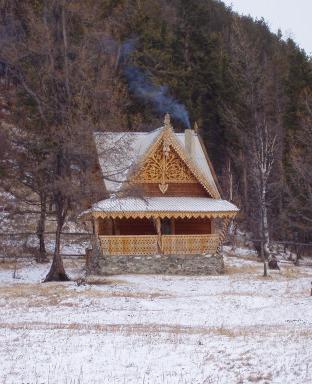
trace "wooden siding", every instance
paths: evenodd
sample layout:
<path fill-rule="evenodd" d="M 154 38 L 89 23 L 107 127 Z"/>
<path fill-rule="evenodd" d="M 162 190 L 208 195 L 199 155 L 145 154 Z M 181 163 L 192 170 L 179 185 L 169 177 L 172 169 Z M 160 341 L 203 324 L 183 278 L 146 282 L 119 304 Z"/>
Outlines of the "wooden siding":
<path fill-rule="evenodd" d="M 116 234 L 125 235 L 152 235 L 156 234 L 156 229 L 154 225 L 153 220 L 147 219 L 117 219 L 115 220 L 116 226 L 116 230 L 117 228 Z"/>
<path fill-rule="evenodd" d="M 209 219 L 203 219 L 200 218 L 196 219 L 174 219 L 175 234 L 211 234 L 211 220 Z"/>
<path fill-rule="evenodd" d="M 159 184 L 153 183 L 148 183 L 146 184 L 138 184 L 139 189 L 141 190 L 143 195 L 149 197 L 161 197 L 165 196 L 184 197 L 211 197 L 209 194 L 200 183 L 168 183 L 168 188 L 164 195 L 159 188 Z"/>
<path fill-rule="evenodd" d="M 155 226 L 153 220 L 149 219 L 98 219 L 97 232 L 100 235 L 130 235 L 134 236 L 139 235 L 155 235 L 157 231 Z M 199 218 L 195 219 L 162 219 L 162 234 L 175 234 L 179 235 L 186 234 L 193 234 L 191 235 L 200 234 L 212 234 L 212 229 L 211 220 L 207 218 L 206 219 Z M 164 230 L 165 226 L 167 230 Z"/>
<path fill-rule="evenodd" d="M 154 225 L 153 220 L 147 219 L 103 219 L 99 218 L 98 221 L 98 234 L 101 235 L 151 235 L 156 234 L 156 230 Z"/>

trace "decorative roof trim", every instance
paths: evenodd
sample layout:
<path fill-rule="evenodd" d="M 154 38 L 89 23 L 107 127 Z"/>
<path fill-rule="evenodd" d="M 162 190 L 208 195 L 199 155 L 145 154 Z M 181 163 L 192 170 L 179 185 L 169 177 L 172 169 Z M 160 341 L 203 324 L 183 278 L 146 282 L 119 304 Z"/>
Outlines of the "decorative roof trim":
<path fill-rule="evenodd" d="M 160 133 L 150 145 L 146 152 L 143 154 L 130 173 L 128 178 L 128 182 L 132 182 L 138 172 L 138 166 L 142 166 L 152 153 L 157 147 L 162 140 L 166 140 L 167 143 L 173 147 L 182 160 L 187 166 L 194 176 L 198 181 L 211 196 L 211 197 L 216 199 L 221 198 L 217 190 L 217 193 L 212 189 L 207 179 L 197 165 L 188 155 L 185 150 L 181 145 L 176 137 L 172 126 L 170 122 L 170 117 L 167 113 L 165 117 L 164 128 Z M 208 164 L 209 168 L 211 164 Z"/>
<path fill-rule="evenodd" d="M 88 217 L 101 218 L 142 218 L 140 219 L 147 218 L 234 218 L 238 212 L 234 211 L 205 212 L 187 212 L 165 211 L 158 211 L 138 212 L 140 211 L 134 212 L 114 212 L 94 211 L 87 214 Z"/>

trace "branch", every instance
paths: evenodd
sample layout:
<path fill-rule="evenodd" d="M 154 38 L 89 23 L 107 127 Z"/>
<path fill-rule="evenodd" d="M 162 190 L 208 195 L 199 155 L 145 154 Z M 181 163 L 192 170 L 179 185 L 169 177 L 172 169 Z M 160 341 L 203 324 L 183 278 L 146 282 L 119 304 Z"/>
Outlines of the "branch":
<path fill-rule="evenodd" d="M 45 117 L 44 114 L 42 106 L 42 102 L 39 97 L 30 87 L 26 82 L 23 75 L 21 70 L 15 66 L 10 64 L 5 60 L 0 58 L 0 64 L 7 68 L 7 74 L 14 80 L 19 82 L 27 93 L 32 97 L 33 97 L 36 102 L 40 115 L 45 124 L 47 125 L 47 122 Z"/>

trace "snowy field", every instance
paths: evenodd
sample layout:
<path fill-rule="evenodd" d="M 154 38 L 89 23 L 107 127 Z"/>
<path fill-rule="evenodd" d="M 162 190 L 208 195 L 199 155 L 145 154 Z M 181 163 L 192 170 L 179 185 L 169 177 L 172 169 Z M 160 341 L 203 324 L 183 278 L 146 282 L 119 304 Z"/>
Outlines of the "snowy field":
<path fill-rule="evenodd" d="M 255 261 L 226 258 L 227 272 L 222 276 L 193 277 L 151 276 L 120 276 L 90 280 L 92 284 L 78 286 L 75 282 L 41 284 L 40 280 L 45 276 L 48 266 L 19 262 L 16 271 L 13 263 L 0 263 L 0 383 L 5 384 L 107 384 L 208 384 L 257 383 L 312 384 L 312 298 L 310 292 L 312 269 L 295 267 L 284 263 L 280 272 L 275 272 L 267 279 L 261 278 L 262 266 Z M 82 274 L 82 262 L 69 260 L 65 262 L 70 276 L 76 278 Z"/>

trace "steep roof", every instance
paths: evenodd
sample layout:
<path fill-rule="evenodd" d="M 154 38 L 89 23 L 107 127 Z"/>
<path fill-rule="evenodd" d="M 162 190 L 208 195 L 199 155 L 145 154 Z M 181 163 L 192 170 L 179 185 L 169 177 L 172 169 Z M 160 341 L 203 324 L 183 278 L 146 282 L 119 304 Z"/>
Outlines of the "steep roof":
<path fill-rule="evenodd" d="M 111 193 L 117 192 L 121 187 L 123 182 L 127 181 L 131 170 L 140 163 L 140 160 L 162 133 L 165 128 L 164 126 L 150 132 L 115 132 L 95 133 L 94 135 L 99 162 L 104 180 L 105 185 L 107 190 Z M 193 142 L 193 152 L 192 161 L 204 177 L 212 192 L 216 198 L 220 198 L 220 194 L 213 176 L 213 170 L 211 169 L 196 131 L 191 131 Z M 185 146 L 185 133 L 176 133 L 172 131 L 181 147 L 187 155 Z"/>

